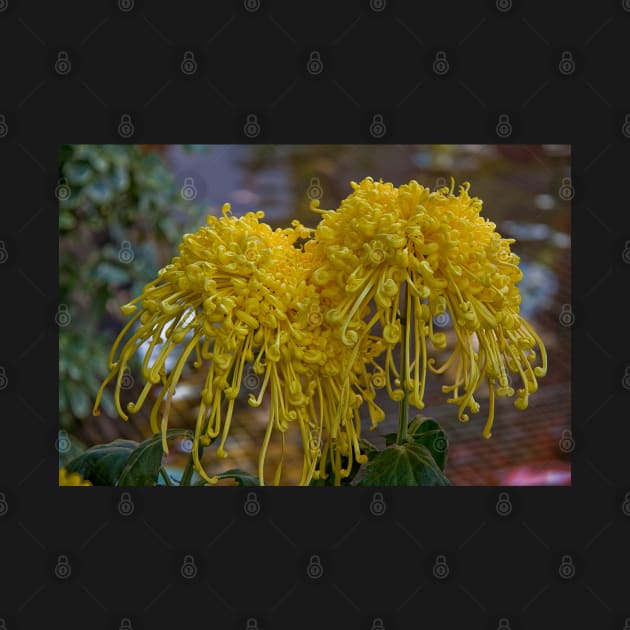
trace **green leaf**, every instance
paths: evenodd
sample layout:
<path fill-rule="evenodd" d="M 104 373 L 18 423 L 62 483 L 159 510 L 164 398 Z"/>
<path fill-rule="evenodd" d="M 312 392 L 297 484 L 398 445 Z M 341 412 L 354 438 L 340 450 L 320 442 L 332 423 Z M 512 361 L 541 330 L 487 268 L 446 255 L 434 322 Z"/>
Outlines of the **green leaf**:
<path fill-rule="evenodd" d="M 448 441 L 444 431 L 435 420 L 426 418 L 421 415 L 417 415 L 408 427 L 408 434 L 409 440 L 416 444 L 424 445 L 431 453 L 436 463 L 444 473 L 446 465 L 448 452 Z"/>
<path fill-rule="evenodd" d="M 242 470 L 238 469 L 231 469 L 216 476 L 220 479 L 235 479 L 240 486 L 260 486 L 258 478 Z"/>
<path fill-rule="evenodd" d="M 153 486 L 157 484 L 157 479 L 163 458 L 162 439 L 161 434 L 157 434 L 139 444 L 130 455 L 119 477 L 116 485 L 121 486 Z M 171 439 L 175 437 L 188 437 L 190 432 L 183 429 L 174 429 L 167 431 L 167 439 Z"/>
<path fill-rule="evenodd" d="M 157 435 L 138 445 L 130 455 L 120 475 L 116 484 L 118 486 L 152 486 L 156 485 L 158 476 L 162 461 L 163 453 L 161 435 Z"/>
<path fill-rule="evenodd" d="M 368 459 L 372 458 L 380 452 L 378 448 L 371 442 L 364 438 L 359 438 L 359 445 L 361 453 L 368 455 Z"/>
<path fill-rule="evenodd" d="M 450 484 L 428 449 L 424 445 L 408 442 L 401 445 L 397 444 L 385 449 L 365 465 L 364 475 L 357 485 L 366 486 L 444 486 Z"/>
<path fill-rule="evenodd" d="M 397 439 L 397 434 L 398 433 L 394 432 L 393 433 L 389 433 L 385 435 L 384 436 L 386 444 L 386 446 L 391 446 L 391 445 L 396 443 Z"/>
<path fill-rule="evenodd" d="M 419 413 L 408 425 L 408 441 L 425 446 L 431 453 L 435 461 L 443 472 L 446 465 L 448 450 L 448 441 L 444 431 L 435 420 L 427 418 Z M 387 448 L 397 442 L 397 433 L 391 433 L 384 435 Z"/>
<path fill-rule="evenodd" d="M 138 444 L 133 440 L 117 439 L 110 443 L 93 446 L 69 463 L 66 467 L 68 472 L 77 472 L 84 478 L 99 486 L 111 486 L 115 485 L 131 454 Z"/>
<path fill-rule="evenodd" d="M 68 472 L 78 472 L 83 478 L 91 481 L 94 485 L 107 486 L 155 485 L 162 458 L 161 435 L 157 435 L 139 444 L 134 440 L 117 439 L 109 443 L 93 446 L 68 463 L 66 467 Z M 167 439 L 189 435 L 189 431 L 182 429 L 167 430 Z M 159 455 L 158 465 L 153 476 L 153 468 Z"/>

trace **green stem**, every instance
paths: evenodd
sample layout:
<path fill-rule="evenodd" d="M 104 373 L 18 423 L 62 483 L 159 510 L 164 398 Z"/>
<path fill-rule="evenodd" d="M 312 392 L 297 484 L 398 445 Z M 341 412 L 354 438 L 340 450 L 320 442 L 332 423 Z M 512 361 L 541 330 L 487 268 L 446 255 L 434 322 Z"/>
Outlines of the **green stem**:
<path fill-rule="evenodd" d="M 190 486 L 190 484 L 194 470 L 194 464 L 192 450 L 188 460 L 182 477 L 180 482 L 180 486 Z M 202 450 L 201 445 L 199 450 Z"/>
<path fill-rule="evenodd" d="M 174 485 L 170 477 L 166 471 L 162 466 L 159 471 L 159 473 L 162 478 L 167 486 L 172 486 Z"/>
<path fill-rule="evenodd" d="M 400 402 L 398 431 L 397 432 L 397 444 L 404 444 L 407 440 L 408 416 L 408 391 L 406 385 L 408 373 L 407 373 L 408 367 L 406 363 L 406 328 L 407 324 L 406 319 L 408 294 L 407 289 L 407 284 L 405 281 L 403 288 L 402 310 L 400 319 L 401 329 L 401 339 L 400 350 L 401 354 L 400 361 L 400 373 L 401 385 L 404 395 Z"/>

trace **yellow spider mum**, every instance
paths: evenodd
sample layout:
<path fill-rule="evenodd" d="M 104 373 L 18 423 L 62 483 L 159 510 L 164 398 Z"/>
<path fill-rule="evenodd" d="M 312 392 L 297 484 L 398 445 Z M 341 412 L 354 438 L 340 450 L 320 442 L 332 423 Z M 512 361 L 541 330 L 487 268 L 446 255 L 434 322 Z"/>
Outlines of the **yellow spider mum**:
<path fill-rule="evenodd" d="M 354 350 L 355 361 L 347 368 L 364 371 L 372 363 L 372 383 L 384 384 L 392 400 L 402 400 L 407 390 L 409 403 L 422 410 L 427 370 L 440 375 L 451 365 L 456 366 L 456 382 L 441 389 L 452 396 L 447 401 L 458 405 L 458 419 L 468 421 L 467 409 L 476 414 L 480 408 L 473 396 L 485 379 L 489 389 L 489 412 L 483 435 L 489 438 L 493 421 L 495 396 L 514 396 L 514 389 L 509 385 L 508 371 L 519 375 L 523 386 L 516 391 L 515 407 L 526 409 L 529 395 L 537 390 L 537 378 L 546 375 L 547 361 L 544 345 L 533 329 L 519 314 L 520 294 L 516 284 L 522 279 L 518 257 L 509 250 L 513 240 L 500 237 L 493 223 L 481 216 L 482 201 L 468 196 L 469 184 L 461 185 L 457 196 L 447 187 L 432 192 L 415 181 L 398 187 L 368 177 L 358 184 L 352 182 L 353 191 L 335 211 L 320 211 L 316 200 L 311 207 L 323 215 L 312 240 L 304 247 L 313 257 L 312 281 L 332 306 L 325 313 L 326 320 L 337 329 L 340 341 Z M 438 368 L 428 354 L 427 337 L 434 348 L 446 348 L 446 335 L 434 330 L 433 318 L 449 311 L 458 340 L 447 363 Z M 395 367 L 393 352 L 402 340 L 404 374 Z M 366 344 L 370 339 L 377 352 L 360 360 Z M 369 375 L 364 374 L 362 395 L 370 397 Z M 540 351 L 541 365 L 533 368 L 537 347 Z M 381 350 L 385 356 L 376 362 Z"/>
<path fill-rule="evenodd" d="M 78 472 L 68 473 L 65 467 L 61 467 L 59 470 L 59 486 L 93 486 L 92 482 L 88 480 L 84 480 Z"/>
<path fill-rule="evenodd" d="M 360 407 L 366 403 L 373 429 L 385 416 L 376 402 L 376 390 L 384 387 L 392 399 L 423 409 L 427 373 L 443 374 L 451 365 L 455 370 L 455 383 L 441 388 L 458 407 L 458 419 L 465 421 L 480 409 L 474 395 L 485 381 L 489 392 L 489 414 L 483 434 L 489 438 L 493 421 L 495 396 L 514 396 L 508 373 L 519 374 L 521 384 L 514 405 L 523 410 L 547 368 L 545 348 L 537 334 L 519 314 L 519 258 L 509 250 L 513 240 L 501 238 L 492 222 L 481 216 L 482 200 L 468 196 L 469 185 L 432 191 L 413 181 L 399 187 L 365 178 L 336 210 L 319 210 L 322 219 L 314 232 L 294 221 L 291 228 L 274 230 L 261 221 L 262 211 L 235 218 L 226 203 L 221 217 L 207 217 L 207 226 L 183 237 L 178 254 L 122 311 L 131 317 L 113 345 L 109 359 L 110 371 L 100 389 L 93 409 L 96 416 L 105 386 L 116 378 L 114 402 L 121 418 L 128 419 L 119 399 L 123 376 L 132 356 L 146 346 L 141 368 L 145 385 L 136 401 L 126 404 L 127 413 L 139 411 L 154 385 L 160 389 L 150 414 L 153 433 L 162 432 L 163 449 L 167 453 L 166 432 L 171 401 L 185 366 L 194 352 L 193 367 L 207 369 L 196 421 L 192 454 L 195 468 L 206 481 L 216 483 L 200 465 L 199 448 L 218 440 L 217 456 L 224 457 L 234 409 L 246 368 L 258 375 L 260 387 L 247 401 L 256 408 L 269 395 L 270 413 L 258 463 L 259 482 L 264 485 L 264 463 L 273 431 L 280 432 L 284 452 L 285 433 L 293 421 L 299 427 L 304 455 L 300 486 L 327 475 L 331 467 L 336 485 L 351 472 L 353 461 L 366 462 L 358 444 L 361 430 Z M 457 340 L 448 361 L 438 368 L 428 348 L 445 349 L 447 335 L 434 329 L 434 318 L 447 312 L 451 315 Z M 167 358 L 176 347 L 181 350 L 172 369 L 167 369 Z M 273 477 L 275 485 L 281 482 L 282 458 Z M 399 370 L 393 354 L 402 347 Z M 534 367 L 539 349 L 541 364 Z"/>
<path fill-rule="evenodd" d="M 296 221 L 292 228 L 275 230 L 258 220 L 265 214 L 251 212 L 238 219 L 230 214 L 230 205 L 225 204 L 222 217 L 208 216 L 207 225 L 194 234 L 184 235 L 178 254 L 137 297 L 122 308 L 124 314 L 133 315 L 113 345 L 109 361 L 110 372 L 101 387 L 93 409 L 96 415 L 104 387 L 116 377 L 115 402 L 120 417 L 128 419 L 120 401 L 122 378 L 130 359 L 143 345 L 149 343 L 141 368 L 145 385 L 137 401 L 127 404 L 127 412 L 134 413 L 140 409 L 153 386 L 160 385 L 160 391 L 151 411 L 151 425 L 154 433 L 163 432 L 163 450 L 167 453 L 166 432 L 171 399 L 186 363 L 194 352 L 194 368 L 207 364 L 207 374 L 195 426 L 193 454 L 195 468 L 208 482 L 217 482 L 203 470 L 199 460 L 199 445 L 208 445 L 212 439 L 219 438 L 217 456 L 226 458 L 225 443 L 229 433 L 236 398 L 241 389 L 245 367 L 249 365 L 262 381 L 258 393 L 249 395 L 249 405 L 260 406 L 267 391 L 270 395 L 270 415 L 259 459 L 259 483 L 264 484 L 263 467 L 273 429 L 281 432 L 284 453 L 284 434 L 292 420 L 298 422 L 304 450 L 304 464 L 300 484 L 307 484 L 313 476 L 321 448 L 323 431 L 334 440 L 337 431 L 330 418 L 336 418 L 338 405 L 334 401 L 344 387 L 334 378 L 341 372 L 342 346 L 324 327 L 317 288 L 306 283 L 310 257 L 295 242 L 310 236 L 310 231 Z M 166 371 L 166 358 L 178 346 L 184 347 L 172 370 Z M 122 340 L 135 324 L 135 330 L 119 351 Z M 279 484 L 282 470 L 281 461 L 273 482 Z M 347 405 L 346 416 L 352 417 L 352 407 Z"/>

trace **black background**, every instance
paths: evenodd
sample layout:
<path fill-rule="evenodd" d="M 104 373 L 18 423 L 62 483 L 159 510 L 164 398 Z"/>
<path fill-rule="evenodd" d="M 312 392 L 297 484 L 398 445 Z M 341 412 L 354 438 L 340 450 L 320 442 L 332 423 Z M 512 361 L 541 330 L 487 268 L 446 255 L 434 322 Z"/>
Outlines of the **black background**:
<path fill-rule="evenodd" d="M 630 235 L 630 133 L 623 134 L 624 117 L 630 113 L 630 1 L 589 2 L 512 0 L 426 3 L 387 0 L 367 2 L 263 0 L 259 2 L 159 2 L 114 0 L 40 2 L 0 0 L 0 221 L 0 237 L 7 255 L 0 267 L 2 331 L 0 335 L 0 423 L 0 628 L 248 628 L 467 628 L 630 628 L 630 509 L 622 510 L 630 487 L 628 402 L 630 391 L 622 382 L 630 356 L 626 299 L 630 285 L 630 266 L 622 256 Z M 119 489 L 57 488 L 57 228 L 57 151 L 60 143 L 121 143 L 118 127 L 124 113 L 132 119 L 132 143 L 248 143 L 243 124 L 254 113 L 261 127 L 255 143 L 370 143 L 373 115 L 383 116 L 383 143 L 568 143 L 572 145 L 573 225 L 573 488 L 509 488 L 514 510 L 502 517 L 495 508 L 500 488 L 394 488 L 383 492 L 387 510 L 375 517 L 370 511 L 371 490 L 325 488 L 256 490 L 261 511 L 249 516 L 243 508 L 247 493 L 238 489 L 131 490 L 135 510 L 126 517 L 118 512 Z M 195 51 L 196 74 L 184 76 L 179 67 L 186 50 Z M 508 114 L 512 135 L 501 139 L 495 131 L 499 115 Z M 60 555 L 66 555 L 71 572 L 64 580 L 54 575 Z M 60 51 L 68 53 L 70 71 L 62 76 L 54 70 Z M 192 579 L 182 577 L 184 556 L 192 555 L 197 569 Z M 439 555 L 448 563 L 448 576 L 438 580 L 432 570 Z M 438 51 L 446 52 L 448 71 L 433 73 Z M 570 75 L 559 71 L 564 52 L 570 52 L 574 64 Z M 323 573 L 312 579 L 306 567 L 317 555 Z M 319 52 L 320 74 L 307 72 L 312 52 Z M 568 555 L 574 569 L 566 580 L 558 569 Z"/>

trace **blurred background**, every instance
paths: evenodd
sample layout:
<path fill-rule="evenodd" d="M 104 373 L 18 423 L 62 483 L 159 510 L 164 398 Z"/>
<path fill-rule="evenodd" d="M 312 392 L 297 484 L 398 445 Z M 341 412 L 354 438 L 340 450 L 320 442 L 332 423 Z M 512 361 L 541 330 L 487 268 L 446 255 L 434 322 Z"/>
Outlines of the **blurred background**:
<path fill-rule="evenodd" d="M 483 214 L 495 223 L 502 236 L 518 239 L 511 249 L 520 256 L 524 278 L 520 285 L 523 300 L 521 312 L 541 335 L 549 355 L 549 370 L 525 412 L 516 410 L 510 400 L 498 399 L 492 438 L 481 437 L 487 411 L 487 391 L 479 391 L 480 412 L 467 423 L 457 421 L 456 406 L 446 403 L 440 387 L 453 379 L 434 377 L 427 381 L 424 415 L 435 418 L 447 432 L 450 447 L 446 474 L 454 485 L 569 485 L 572 441 L 570 430 L 571 344 L 571 214 L 570 146 L 564 145 L 64 145 L 60 151 L 59 180 L 56 192 L 60 207 L 59 226 L 59 408 L 62 463 L 84 448 L 121 437 L 140 441 L 150 435 L 148 418 L 151 400 L 127 422 L 117 417 L 112 402 L 113 385 L 104 394 L 101 417 L 93 418 L 91 410 L 98 387 L 107 372 L 107 355 L 124 322 L 119 308 L 137 294 L 176 253 L 182 235 L 205 225 L 205 214 L 220 214 L 223 203 L 230 202 L 235 215 L 263 209 L 268 224 L 286 227 L 294 217 L 314 228 L 319 216 L 308 209 L 311 199 L 319 199 L 323 209 L 334 209 L 351 192 L 350 181 L 359 181 L 367 175 L 400 185 L 413 179 L 431 188 L 470 181 L 470 194 L 484 200 Z M 239 399 L 227 448 L 230 458 L 217 462 L 213 448 L 206 449 L 203 462 L 210 474 L 235 467 L 256 473 L 259 446 L 266 426 L 267 408 L 249 408 L 246 390 Z M 204 374 L 191 368 L 181 379 L 171 412 L 170 427 L 193 428 Z M 384 434 L 397 430 L 398 407 L 385 397 L 380 400 L 388 418 L 372 432 L 366 429 L 363 436 L 382 447 Z M 297 483 L 301 470 L 301 447 L 294 431 L 287 443 L 284 483 Z M 172 473 L 184 468 L 192 442 L 185 438 L 174 444 L 165 464 Z M 134 370 L 124 375 L 125 400 L 135 400 L 142 386 Z M 281 449 L 278 442 L 270 448 L 268 468 L 271 477 Z M 446 333 L 451 348 L 455 337 L 449 321 L 442 319 L 435 323 Z"/>

